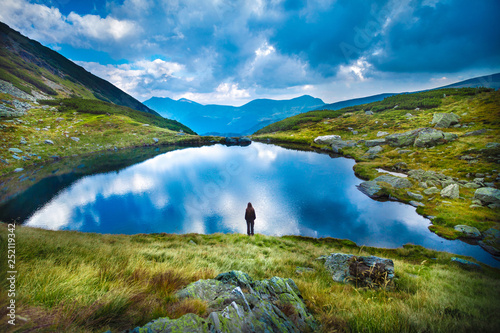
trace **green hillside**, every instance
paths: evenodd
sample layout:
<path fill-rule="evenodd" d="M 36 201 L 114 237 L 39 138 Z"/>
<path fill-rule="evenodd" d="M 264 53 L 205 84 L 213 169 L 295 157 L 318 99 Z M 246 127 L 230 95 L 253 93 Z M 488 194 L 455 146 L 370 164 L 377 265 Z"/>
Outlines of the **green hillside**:
<path fill-rule="evenodd" d="M 5 24 L 0 22 L 0 79 L 11 83 L 16 87 L 29 94 L 36 91 L 48 96 L 64 98 L 73 97 L 92 99 L 97 99 L 124 106 L 141 111 L 158 115 L 155 111 L 150 109 L 131 96 L 122 91 L 110 83 L 90 73 L 58 53 L 42 45 L 38 42 L 30 39 L 11 29 Z"/>
<path fill-rule="evenodd" d="M 336 134 L 352 146 L 339 149 L 340 154 L 354 158 L 357 162 L 354 169 L 357 176 L 366 180 L 372 180 L 384 174 L 376 169 L 413 175 L 422 172 L 434 172 L 433 177 L 446 177 L 452 183 L 459 184 L 459 199 L 443 198 L 439 192 L 445 187 L 442 182 L 432 180 L 428 182 L 412 178 L 412 188 L 394 188 L 388 184 L 381 184 L 384 188 L 381 199 L 392 197 L 407 203 L 418 197 L 421 205 L 417 208 L 417 212 L 432 219 L 431 231 L 452 239 L 464 236 L 452 227 L 459 225 L 475 226 L 482 232 L 490 228 L 500 229 L 500 209 L 494 205 L 490 207 L 478 205 L 475 196 L 476 187 L 500 188 L 500 91 L 483 88 L 464 88 L 434 90 L 420 93 L 395 95 L 380 101 L 333 111 L 327 110 L 313 111 L 288 118 L 257 131 L 253 136 L 253 140 L 269 142 L 304 145 L 332 152 L 331 146 L 313 143 L 316 137 Z M 437 128 L 447 137 L 457 136 L 454 140 L 441 140 L 436 146 L 422 147 L 412 145 L 401 147 L 380 143 L 377 153 L 368 153 L 371 147 L 378 145 L 374 140 L 423 128 L 434 128 L 432 122 L 434 114 L 452 113 L 458 116 L 459 123 L 445 128 Z M 434 185 L 438 187 L 436 193 L 428 194 L 424 191 Z M 500 250 L 500 243 L 495 247 Z"/>

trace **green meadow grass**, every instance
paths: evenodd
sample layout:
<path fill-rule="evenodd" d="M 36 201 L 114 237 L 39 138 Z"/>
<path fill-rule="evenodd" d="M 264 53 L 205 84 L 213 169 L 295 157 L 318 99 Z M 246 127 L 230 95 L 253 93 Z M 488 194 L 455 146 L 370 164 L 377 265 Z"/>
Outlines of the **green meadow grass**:
<path fill-rule="evenodd" d="M 14 331 L 61 332 L 103 332 L 108 329 L 117 332 L 144 324 L 163 315 L 174 319 L 191 312 L 206 317 L 206 304 L 198 300 L 177 300 L 174 292 L 199 279 L 214 278 L 217 274 L 232 270 L 240 270 L 246 272 L 255 279 L 265 279 L 275 276 L 290 277 L 296 282 L 309 308 L 322 325 L 322 332 L 497 332 L 500 325 L 499 311 L 500 271 L 486 266 L 483 272 L 466 271 L 450 263 L 451 254 L 424 249 L 419 246 L 408 245 L 398 249 L 381 249 L 357 246 L 351 241 L 328 238 L 318 239 L 295 236 L 273 237 L 258 234 L 251 238 L 241 234 L 183 235 L 162 234 L 108 235 L 63 231 L 53 231 L 17 226 L 16 230 L 17 308 L 18 320 Z M 334 252 L 379 256 L 394 259 L 396 277 L 394 290 L 376 290 L 360 288 L 334 282 L 316 258 Z M 5 250 L 6 225 L 0 223 L 2 254 Z M 1 311 L 6 312 L 7 295 L 4 291 L 0 295 Z M 314 268 L 313 272 L 296 274 L 297 266 Z M 0 330 L 7 330 L 6 316 L 1 312 Z"/>

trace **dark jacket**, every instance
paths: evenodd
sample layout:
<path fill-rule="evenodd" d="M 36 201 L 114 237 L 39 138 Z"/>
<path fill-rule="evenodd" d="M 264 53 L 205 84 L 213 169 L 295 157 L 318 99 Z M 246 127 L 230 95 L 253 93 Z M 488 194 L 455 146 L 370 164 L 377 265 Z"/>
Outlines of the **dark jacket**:
<path fill-rule="evenodd" d="M 246 208 L 245 216 L 245 220 L 248 222 L 253 221 L 257 218 L 256 217 L 255 211 L 253 207 L 250 207 Z"/>

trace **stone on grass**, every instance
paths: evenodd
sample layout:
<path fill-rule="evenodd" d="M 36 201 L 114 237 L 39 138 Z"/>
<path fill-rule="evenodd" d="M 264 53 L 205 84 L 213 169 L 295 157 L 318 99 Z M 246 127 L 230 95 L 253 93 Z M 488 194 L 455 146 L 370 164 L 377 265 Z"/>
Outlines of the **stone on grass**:
<path fill-rule="evenodd" d="M 366 152 L 365 154 L 372 155 L 374 155 L 379 153 L 384 150 L 383 149 L 381 146 L 376 146 L 369 148 Z"/>
<path fill-rule="evenodd" d="M 481 234 L 479 230 L 476 228 L 471 226 L 465 225 L 457 225 L 453 228 L 457 231 L 460 232 L 467 238 L 472 238 L 477 239 L 481 238 Z"/>
<path fill-rule="evenodd" d="M 371 198 L 378 198 L 383 196 L 383 193 L 381 192 L 382 188 L 376 181 L 366 181 L 361 183 L 357 186 L 358 190 L 359 190 Z"/>
<path fill-rule="evenodd" d="M 384 131 L 381 131 L 377 132 L 376 136 L 379 137 L 385 136 L 389 134 L 389 133 Z"/>
<path fill-rule="evenodd" d="M 340 135 L 328 135 L 324 136 L 319 136 L 314 139 L 314 142 L 317 144 L 324 144 L 331 145 L 333 142 L 338 140 L 342 138 L 341 137 Z"/>
<path fill-rule="evenodd" d="M 408 191 L 407 190 L 407 195 L 416 200 L 422 200 L 425 198 L 420 194 L 416 193 Z"/>
<path fill-rule="evenodd" d="M 446 128 L 459 123 L 460 118 L 459 116 L 452 113 L 435 113 L 432 120 L 431 124 L 435 124 L 435 127 Z"/>
<path fill-rule="evenodd" d="M 13 171 L 16 172 L 20 172 L 24 170 L 23 168 L 17 168 Z"/>
<path fill-rule="evenodd" d="M 482 271 L 482 267 L 478 264 L 467 260 L 455 257 L 451 257 L 451 262 L 456 264 L 460 267 L 467 270 L 478 271 Z"/>
<path fill-rule="evenodd" d="M 496 204 L 500 204 L 500 190 L 495 188 L 489 187 L 484 187 L 476 190 L 474 195 L 474 199 L 480 200 L 483 205 Z"/>
<path fill-rule="evenodd" d="M 160 142 L 159 141 L 159 139 L 157 138 L 153 138 L 153 141 L 156 143 Z"/>
<path fill-rule="evenodd" d="M 55 143 L 51 140 L 48 140 L 48 139 L 44 141 L 46 143 L 44 144 L 49 144 L 53 145 Z"/>
<path fill-rule="evenodd" d="M 459 197 L 459 186 L 456 184 L 451 184 L 444 188 L 440 193 L 442 198 L 458 199 Z"/>
<path fill-rule="evenodd" d="M 364 112 L 366 113 L 364 114 L 368 115 L 372 115 L 375 114 L 371 111 L 369 110 Z"/>
<path fill-rule="evenodd" d="M 79 142 L 81 140 L 77 137 L 71 137 L 71 141 L 72 140 L 76 142 Z"/>
<path fill-rule="evenodd" d="M 324 264 L 326 269 L 331 275 L 333 280 L 337 282 L 355 284 L 356 286 L 383 287 L 387 287 L 391 288 L 393 286 L 394 270 L 394 264 L 392 260 L 373 256 L 357 256 L 350 254 L 334 253 L 327 257 Z"/>
<path fill-rule="evenodd" d="M 423 203 L 416 201 L 412 200 L 408 203 L 414 207 L 426 206 Z"/>
<path fill-rule="evenodd" d="M 372 147 L 386 144 L 386 140 L 382 138 L 383 139 L 379 139 L 369 140 L 365 141 L 365 146 L 368 147 Z"/>
<path fill-rule="evenodd" d="M 23 151 L 17 148 L 9 148 L 9 151 L 13 153 L 22 153 Z"/>
<path fill-rule="evenodd" d="M 388 183 L 395 188 L 410 188 L 412 185 L 411 181 L 410 181 L 406 178 L 393 176 L 389 175 L 382 175 L 374 179 L 374 181 L 380 181 Z"/>

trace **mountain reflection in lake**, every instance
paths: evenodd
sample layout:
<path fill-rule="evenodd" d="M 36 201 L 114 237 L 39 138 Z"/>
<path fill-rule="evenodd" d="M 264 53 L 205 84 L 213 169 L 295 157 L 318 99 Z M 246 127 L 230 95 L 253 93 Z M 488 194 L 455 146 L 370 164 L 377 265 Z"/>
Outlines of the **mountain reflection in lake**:
<path fill-rule="evenodd" d="M 299 235 L 317 237 L 330 237 L 350 239 L 360 245 L 383 247 L 398 247 L 407 243 L 473 256 L 479 260 L 498 267 L 498 262 L 477 246 L 472 246 L 459 241 L 446 241 L 427 230 L 429 221 L 418 215 L 413 207 L 395 202 L 376 202 L 363 194 L 355 187 L 362 181 L 355 177 L 352 168 L 355 161 L 344 158 L 332 158 L 328 155 L 287 149 L 271 145 L 253 143 L 246 147 L 229 147 L 218 145 L 172 151 L 152 158 L 119 171 L 93 175 L 80 179 L 61 191 L 36 211 L 25 221 L 26 225 L 57 230 L 78 230 L 88 232 L 120 234 L 153 233 L 202 233 L 231 232 L 246 233 L 244 211 L 248 202 L 252 202 L 257 214 L 255 232 L 270 235 Z"/>

